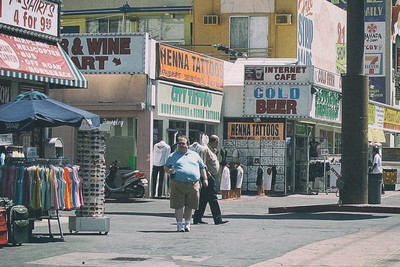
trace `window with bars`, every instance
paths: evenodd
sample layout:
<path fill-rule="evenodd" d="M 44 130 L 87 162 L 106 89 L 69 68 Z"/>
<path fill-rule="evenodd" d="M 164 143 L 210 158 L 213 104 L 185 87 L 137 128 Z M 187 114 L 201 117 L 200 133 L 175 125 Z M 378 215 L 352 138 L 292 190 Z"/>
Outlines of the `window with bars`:
<path fill-rule="evenodd" d="M 118 18 L 112 18 L 92 19 L 88 19 L 86 22 L 86 32 L 89 33 L 112 33 L 131 32 L 132 21 L 129 17 L 125 21 L 125 25 L 124 25 L 122 16 Z"/>

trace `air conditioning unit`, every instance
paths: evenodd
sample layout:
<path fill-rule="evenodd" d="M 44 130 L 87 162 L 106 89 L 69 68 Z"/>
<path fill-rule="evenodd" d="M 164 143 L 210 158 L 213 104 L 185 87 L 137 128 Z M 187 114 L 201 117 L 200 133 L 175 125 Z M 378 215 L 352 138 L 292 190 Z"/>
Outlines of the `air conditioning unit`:
<path fill-rule="evenodd" d="M 275 24 L 278 25 L 292 25 L 292 15 L 290 14 L 275 14 Z"/>
<path fill-rule="evenodd" d="M 206 25 L 215 25 L 219 24 L 220 20 L 219 16 L 217 15 L 205 15 L 203 18 L 203 24 Z"/>

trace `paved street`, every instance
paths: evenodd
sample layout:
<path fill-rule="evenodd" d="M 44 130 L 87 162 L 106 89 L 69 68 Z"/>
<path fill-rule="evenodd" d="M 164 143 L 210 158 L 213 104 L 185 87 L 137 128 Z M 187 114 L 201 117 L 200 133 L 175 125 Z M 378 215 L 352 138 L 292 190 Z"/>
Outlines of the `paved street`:
<path fill-rule="evenodd" d="M 8 246 L 0 249 L 1 265 L 6 266 L 234 266 L 250 266 L 254 267 L 269 266 L 400 266 L 400 214 L 397 209 L 400 205 L 400 191 L 388 191 L 382 197 L 382 205 L 360 205 L 359 212 L 338 211 L 318 212 L 268 213 L 268 208 L 277 207 L 297 207 L 300 212 L 304 206 L 336 204 L 338 200 L 334 193 L 314 195 L 292 195 L 284 197 L 244 196 L 237 200 L 219 200 L 225 218 L 230 223 L 223 225 L 214 225 L 208 207 L 205 219 L 209 225 L 193 225 L 190 233 L 177 233 L 173 214 L 167 199 L 154 199 L 132 200 L 126 203 L 110 200 L 106 201 L 106 216 L 110 217 L 111 223 L 109 235 L 90 232 L 69 233 L 68 224 L 68 216 L 73 216 L 75 212 L 62 212 L 61 220 L 66 241 L 50 240 L 44 236 L 36 239 L 36 243 L 28 243 L 16 247 Z M 35 235 L 48 232 L 46 221 L 35 223 Z M 57 226 L 52 224 L 53 233 L 57 233 Z"/>

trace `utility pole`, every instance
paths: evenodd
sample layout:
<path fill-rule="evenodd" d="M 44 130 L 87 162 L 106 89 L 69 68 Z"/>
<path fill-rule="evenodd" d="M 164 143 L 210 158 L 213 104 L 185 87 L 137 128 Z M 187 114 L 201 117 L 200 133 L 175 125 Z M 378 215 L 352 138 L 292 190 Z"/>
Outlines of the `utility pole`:
<path fill-rule="evenodd" d="M 340 196 L 342 204 L 366 204 L 368 201 L 368 78 L 364 73 L 363 59 L 364 55 L 364 0 L 349 0 L 347 3 L 347 73 L 342 76 L 342 170 L 342 177 L 344 181 L 344 188 L 341 192 Z"/>

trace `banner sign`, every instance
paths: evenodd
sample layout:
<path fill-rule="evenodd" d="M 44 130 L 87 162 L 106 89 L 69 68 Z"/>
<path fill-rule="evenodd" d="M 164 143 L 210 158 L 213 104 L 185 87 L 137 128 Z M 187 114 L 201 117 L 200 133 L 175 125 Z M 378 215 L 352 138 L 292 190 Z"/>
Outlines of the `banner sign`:
<path fill-rule="evenodd" d="M 315 93 L 315 116 L 316 118 L 327 119 L 333 121 L 339 121 L 340 119 L 339 114 L 340 100 L 339 93 L 326 90 L 320 90 Z"/>
<path fill-rule="evenodd" d="M 4 34 L 0 34 L 0 69 L 3 69 L 37 75 L 70 80 L 76 79 L 74 75 L 67 63 L 64 57 L 62 50 L 56 45 L 51 45 L 46 43 L 34 41 Z"/>
<path fill-rule="evenodd" d="M 396 110 L 391 108 L 386 108 L 385 106 L 384 111 L 384 128 L 387 129 L 396 130 L 400 131 L 400 110 Z"/>
<path fill-rule="evenodd" d="M 205 87 L 222 91 L 224 86 L 224 62 L 218 59 L 204 56 L 196 53 L 169 46 L 160 43 L 159 48 L 159 77 L 175 81 L 178 81 L 191 84 L 202 87 Z"/>
<path fill-rule="evenodd" d="M 176 118 L 194 120 L 208 122 L 215 122 L 219 123 L 221 119 L 222 94 L 206 90 L 201 90 L 161 83 L 159 83 L 157 90 L 157 114 L 161 116 L 166 116 L 172 118 Z"/>
<path fill-rule="evenodd" d="M 75 34 L 63 35 L 61 43 L 61 46 L 81 72 L 85 74 L 141 74 L 145 73 L 144 61 L 145 55 L 145 46 L 147 34 L 139 33 L 141 34 Z"/>
<path fill-rule="evenodd" d="M 315 67 L 314 68 L 314 72 L 313 83 L 316 85 L 329 89 L 333 89 L 337 91 L 341 91 L 342 89 L 341 76 L 335 73 L 329 72 L 319 68 Z"/>
<path fill-rule="evenodd" d="M 51 1 L 43 0 L 33 0 L 29 1 L 13 0 L 0 0 L 0 23 L 25 29 L 25 30 L 32 31 L 42 34 L 46 34 L 54 37 L 58 37 L 59 9 L 59 4 Z"/>
<path fill-rule="evenodd" d="M 264 140 L 284 140 L 284 123 L 259 123 L 237 122 L 228 122 L 228 139 L 247 139 Z"/>
<path fill-rule="evenodd" d="M 245 85 L 244 92 L 244 116 L 267 116 L 290 117 L 309 117 L 311 109 L 311 90 L 310 85 L 282 84 L 261 84 L 259 85 Z"/>

